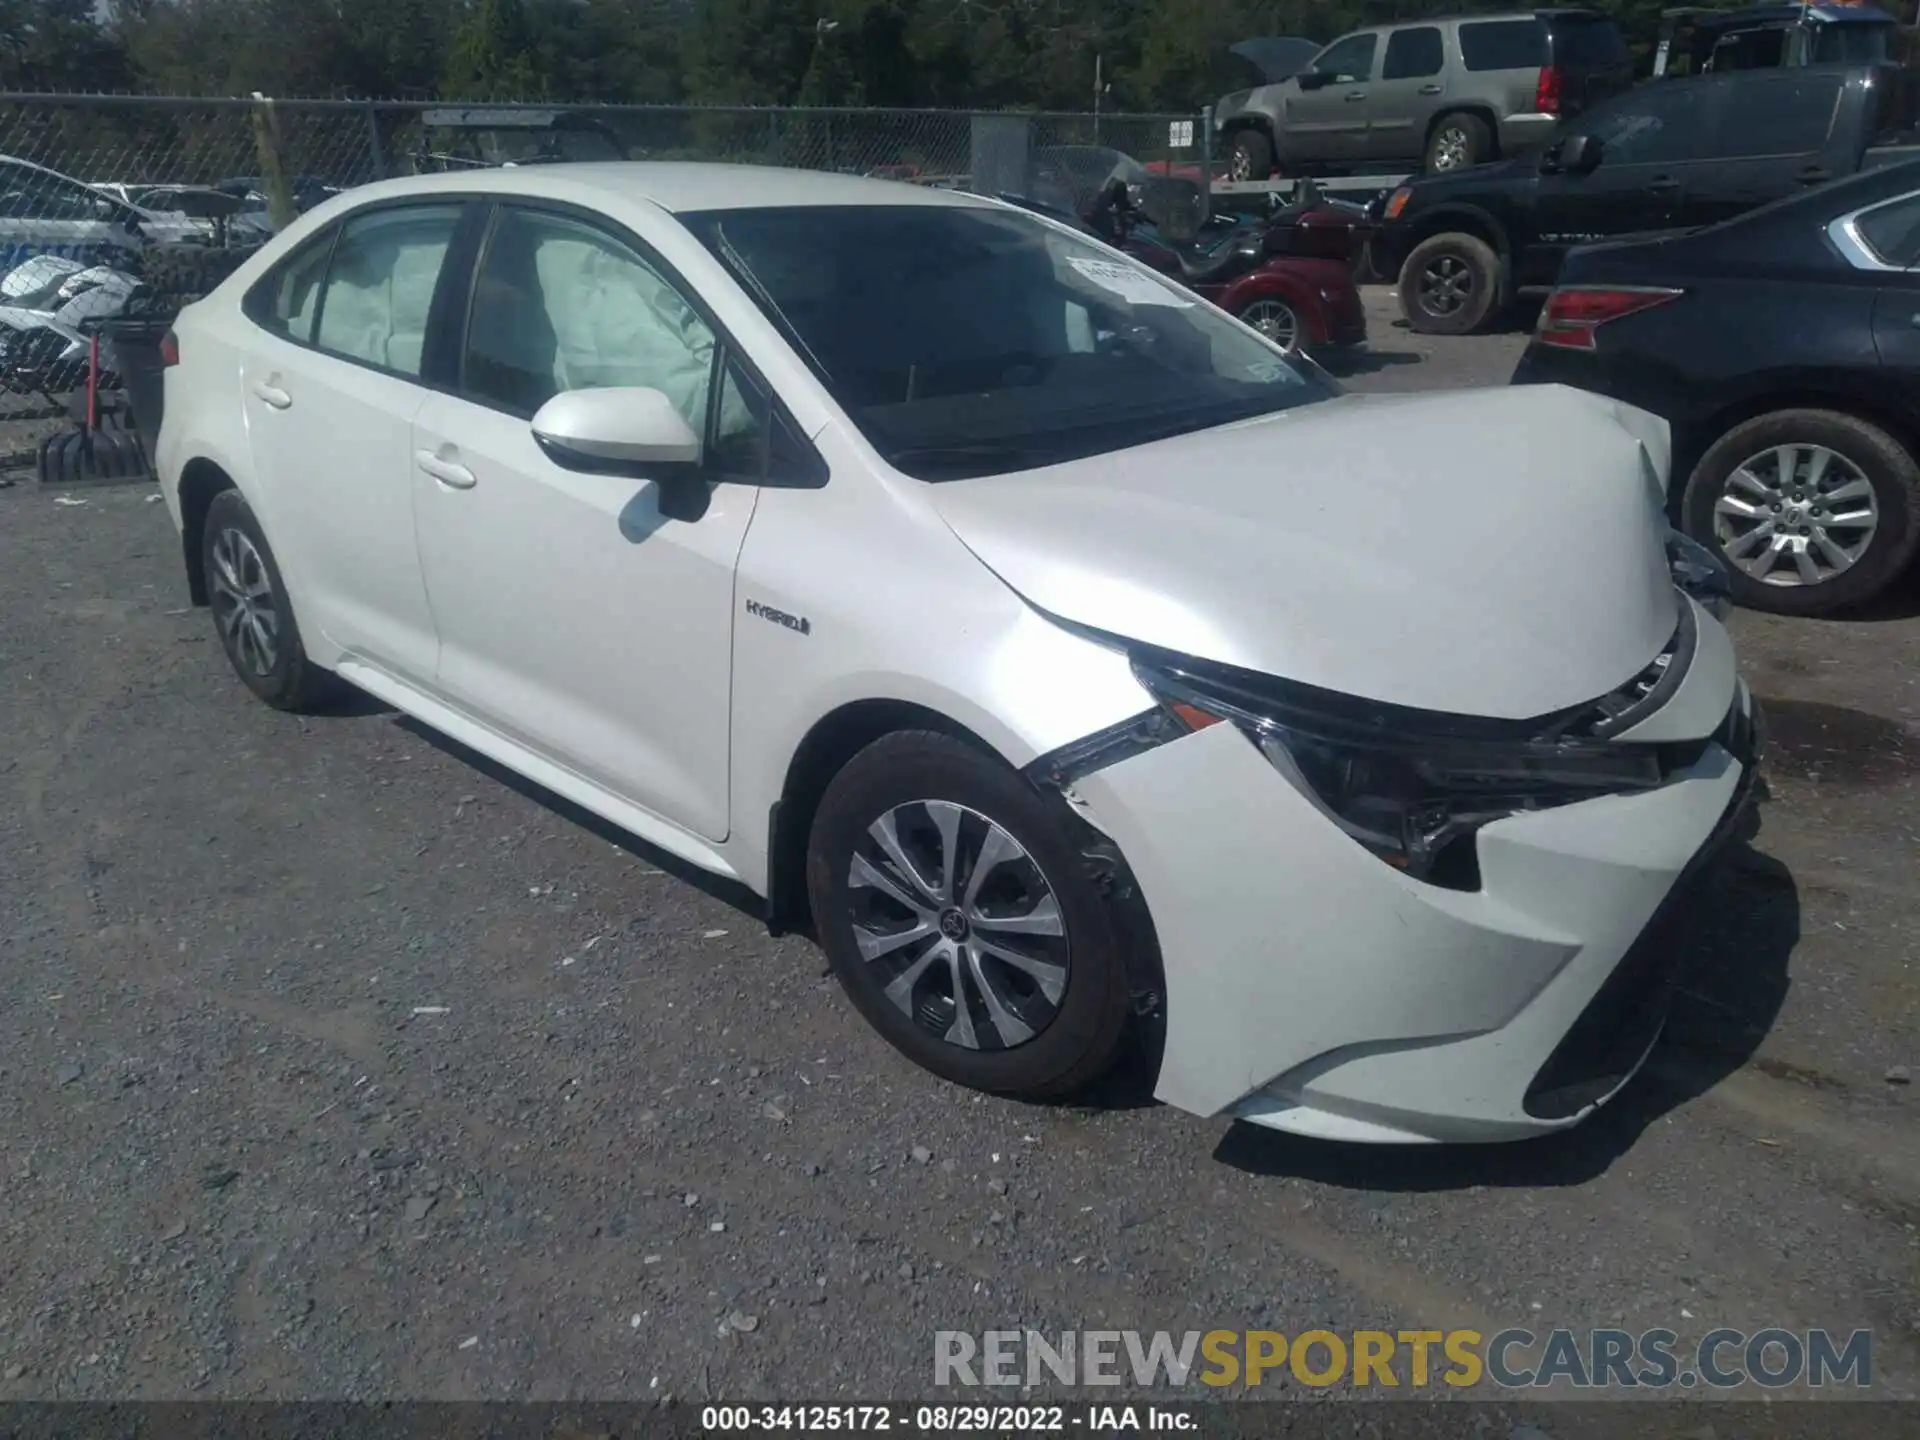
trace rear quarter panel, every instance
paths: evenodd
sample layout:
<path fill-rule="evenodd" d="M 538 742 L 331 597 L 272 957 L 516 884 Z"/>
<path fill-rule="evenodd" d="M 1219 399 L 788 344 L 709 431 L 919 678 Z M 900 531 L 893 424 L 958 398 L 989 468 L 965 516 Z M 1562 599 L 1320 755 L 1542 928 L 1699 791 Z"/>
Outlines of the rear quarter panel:
<path fill-rule="evenodd" d="M 1674 431 L 1674 484 L 1681 485 L 1700 456 L 1734 423 L 1767 410 L 1803 405 L 1876 410 L 1913 408 L 1880 366 L 1871 328 L 1875 289 L 1870 277 L 1839 276 L 1830 282 L 1789 281 L 1769 276 L 1714 278 L 1676 274 L 1601 274 L 1580 265 L 1576 250 L 1562 283 L 1672 284 L 1687 288 L 1684 299 L 1610 323 L 1599 330 L 1592 353 L 1531 345 L 1515 371 L 1514 383 L 1560 382 L 1612 396 L 1667 418 Z"/>

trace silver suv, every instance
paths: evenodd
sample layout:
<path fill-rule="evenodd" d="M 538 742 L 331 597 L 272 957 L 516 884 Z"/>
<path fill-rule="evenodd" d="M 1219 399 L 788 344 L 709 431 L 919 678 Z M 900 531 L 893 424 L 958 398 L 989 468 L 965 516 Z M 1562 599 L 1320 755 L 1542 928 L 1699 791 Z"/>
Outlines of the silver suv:
<path fill-rule="evenodd" d="M 1546 9 L 1520 13 L 1377 26 L 1343 35 L 1293 71 L 1285 60 L 1265 65 L 1264 84 L 1224 97 L 1216 107 L 1217 138 L 1227 150 L 1234 180 L 1385 163 L 1413 163 L 1428 171 L 1454 170 L 1514 153 L 1542 140 L 1560 119 L 1632 86 L 1633 69 L 1626 43 L 1612 19 L 1590 10 Z M 1289 45 L 1236 46 L 1242 57 L 1289 55 Z"/>

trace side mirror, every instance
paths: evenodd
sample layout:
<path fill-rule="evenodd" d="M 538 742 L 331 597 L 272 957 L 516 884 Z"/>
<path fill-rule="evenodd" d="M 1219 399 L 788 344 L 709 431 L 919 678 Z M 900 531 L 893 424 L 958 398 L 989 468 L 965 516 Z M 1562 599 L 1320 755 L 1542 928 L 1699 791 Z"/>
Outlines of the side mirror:
<path fill-rule="evenodd" d="M 574 471 L 616 474 L 651 480 L 657 485 L 659 512 L 668 519 L 692 522 L 704 515 L 710 492 L 706 478 L 696 468 L 702 457 L 701 439 L 663 392 L 647 387 L 611 387 L 564 392 L 543 405 L 529 424 L 536 442 L 553 463 Z"/>
<path fill-rule="evenodd" d="M 1333 82 L 1334 77 L 1328 73 L 1314 70 L 1301 71 L 1295 78 L 1300 89 L 1306 93 L 1323 88 Z"/>
<path fill-rule="evenodd" d="M 1569 173 L 1581 175 L 1591 173 L 1601 162 L 1604 143 L 1597 137 L 1586 134 L 1574 134 L 1563 140 L 1554 153 L 1555 161 L 1561 169 Z"/>
<path fill-rule="evenodd" d="M 640 387 L 609 387 L 565 392 L 550 399 L 534 416 L 530 425 L 536 441 L 554 462 L 570 469 L 624 471 L 633 467 L 697 464 L 701 457 L 701 440 L 665 394 L 656 389 Z"/>

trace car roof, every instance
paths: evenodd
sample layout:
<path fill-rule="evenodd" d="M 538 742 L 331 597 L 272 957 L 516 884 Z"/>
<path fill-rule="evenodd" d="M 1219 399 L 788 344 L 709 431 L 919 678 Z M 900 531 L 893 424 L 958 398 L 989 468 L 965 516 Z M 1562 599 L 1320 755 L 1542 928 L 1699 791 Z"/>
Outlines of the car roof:
<path fill-rule="evenodd" d="M 355 199 L 482 191 L 495 194 L 557 197 L 591 190 L 618 199 L 649 202 L 672 213 L 768 208 L 929 205 L 986 206 L 993 204 L 971 194 L 875 178 L 764 166 L 692 162 L 594 161 L 470 169 L 381 182 L 348 192 Z"/>
<path fill-rule="evenodd" d="M 1612 19 L 1602 12 L 1584 7 L 1545 7 L 1531 9 L 1484 12 L 1451 13 L 1418 18 L 1388 21 L 1357 27 L 1348 33 L 1383 33 L 1401 29 L 1501 21 L 1541 21 L 1568 20 L 1599 21 Z"/>

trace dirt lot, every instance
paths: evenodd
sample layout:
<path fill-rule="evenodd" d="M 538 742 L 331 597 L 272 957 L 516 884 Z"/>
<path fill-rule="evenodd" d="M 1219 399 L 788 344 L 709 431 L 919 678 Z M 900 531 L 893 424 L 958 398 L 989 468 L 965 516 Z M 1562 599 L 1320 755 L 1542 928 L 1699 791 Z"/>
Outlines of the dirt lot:
<path fill-rule="evenodd" d="M 1053 1110 L 982 1099 L 911 1070 L 857 1021 L 804 941 L 769 941 L 751 915 L 657 867 L 610 834 L 374 705 L 302 720 L 257 705 L 229 675 L 204 613 L 187 611 L 176 540 L 147 486 L 60 497 L 22 483 L 0 501 L 0 1397 L 912 1397 L 930 1390 L 935 1329 L 1600 1326 L 1874 1328 L 1876 1390 L 1920 1395 L 1920 1128 L 1910 1073 L 1920 1067 L 1920 598 L 1849 624 L 1736 619 L 1746 674 L 1766 703 L 1774 744 L 1760 831 L 1705 888 L 1682 939 L 1697 966 L 1651 1071 L 1589 1125 L 1550 1141 L 1474 1151 L 1338 1149 L 1126 1101 Z M 1502 382 L 1521 340 L 1415 341 L 1376 295 L 1375 354 L 1354 368 L 1356 389 Z"/>

